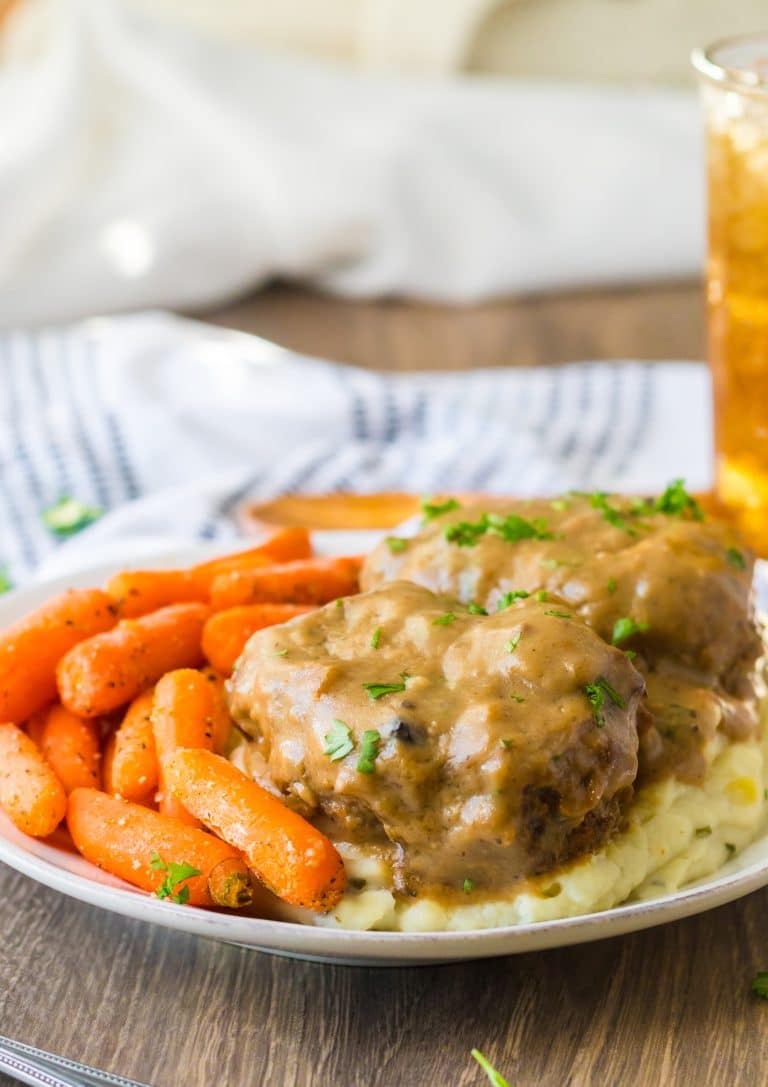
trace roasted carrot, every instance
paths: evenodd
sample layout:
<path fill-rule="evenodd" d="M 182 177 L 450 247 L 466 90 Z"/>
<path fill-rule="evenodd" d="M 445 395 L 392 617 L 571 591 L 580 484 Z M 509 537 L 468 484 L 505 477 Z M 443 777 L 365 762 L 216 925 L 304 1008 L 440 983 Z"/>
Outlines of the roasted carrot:
<path fill-rule="evenodd" d="M 104 756 L 103 769 L 104 788 L 109 793 L 134 802 L 147 804 L 153 796 L 158 786 L 158 764 L 151 716 L 154 688 L 149 688 L 133 700 L 128 708 L 122 721 L 107 743 Z"/>
<path fill-rule="evenodd" d="M 63 706 L 56 704 L 47 713 L 41 734 L 39 744 L 41 751 L 61 782 L 67 794 L 79 787 L 101 787 L 101 728 L 97 722 L 76 716 Z"/>
<path fill-rule="evenodd" d="M 248 570 L 235 570 L 218 575 L 214 580 L 211 592 L 211 602 L 214 610 L 218 611 L 242 605 L 261 603 L 288 603 L 310 605 L 319 605 L 358 591 L 358 577 L 361 561 L 359 557 L 339 557 L 302 560 Z"/>
<path fill-rule="evenodd" d="M 292 526 L 280 529 L 263 544 L 238 553 L 223 556 L 198 565 L 192 568 L 191 572 L 198 585 L 204 586 L 209 591 L 216 577 L 226 572 L 256 568 L 262 565 L 268 565 L 310 558 L 312 551 L 309 533 L 305 528 Z"/>
<path fill-rule="evenodd" d="M 345 888 L 346 878 L 341 858 L 331 842 L 318 830 L 222 757 L 203 750 L 182 749 L 164 759 L 163 770 L 166 785 L 177 798 L 213 832 L 242 851 L 248 864 L 271 891 L 287 902 L 319 912 L 327 912 L 337 903 Z"/>
<path fill-rule="evenodd" d="M 284 622 L 313 610 L 312 606 L 289 604 L 257 604 L 232 608 L 212 615 L 207 621 L 203 630 L 202 647 L 207 660 L 219 671 L 228 675 L 252 634 L 261 629 Z"/>
<path fill-rule="evenodd" d="M 125 618 L 135 618 L 173 604 L 195 602 L 207 602 L 209 595 L 207 587 L 199 584 L 190 570 L 179 569 L 175 570 L 143 570 L 119 572 L 107 582 L 107 591 L 119 608 L 121 616 Z"/>
<path fill-rule="evenodd" d="M 47 714 L 47 710 L 41 710 L 33 715 L 24 722 L 23 727 L 25 732 L 35 744 L 39 748 L 41 744 L 42 735 L 46 720 Z"/>
<path fill-rule="evenodd" d="M 235 885 L 251 886 L 247 866 L 236 850 L 212 835 L 141 806 L 85 787 L 70 794 L 67 805 L 67 824 L 75 846 L 86 859 L 106 871 L 160 897 L 200 906 L 229 905 Z M 209 886 L 209 877 L 224 862 L 228 863 L 229 886 L 223 886 L 218 874 L 214 880 L 213 894 Z M 229 900 L 221 903 L 213 895 L 221 894 Z M 176 879 L 182 875 L 180 869 L 197 873 Z"/>
<path fill-rule="evenodd" d="M 232 730 L 233 722 L 228 708 L 226 696 L 226 677 L 218 672 L 212 667 L 201 668 L 201 673 L 211 686 L 213 694 L 212 725 L 213 751 L 219 754 L 225 754 L 228 748 Z"/>
<path fill-rule="evenodd" d="M 34 742 L 16 724 L 2 723 L 0 727 L 0 805 L 18 828 L 25 833 L 35 837 L 46 837 L 54 831 L 63 818 L 66 810 L 66 795 L 63 787 L 52 768 Z"/>
<path fill-rule="evenodd" d="M 202 662 L 201 636 L 208 609 L 198 602 L 166 607 L 141 618 L 121 621 L 115 629 L 91 638 L 70 650 L 60 662 L 56 673 L 61 702 L 77 715 L 89 717 L 107 713 L 132 700 L 145 688 L 155 682 L 165 673 L 175 668 L 192 667 Z"/>
<path fill-rule="evenodd" d="M 245 868 L 242 858 L 240 856 L 233 858 L 228 858 L 222 861 L 211 870 L 208 879 L 208 888 L 214 903 L 231 908 L 241 908 L 251 903 L 253 899 L 253 889 L 249 874 Z"/>
<path fill-rule="evenodd" d="M 118 619 L 112 598 L 98 589 L 69 590 L 59 595 L 0 633 L 0 720 L 22 721 L 52 702 L 56 695 L 55 669 L 60 659 L 77 643 L 112 628 Z"/>
<path fill-rule="evenodd" d="M 199 825 L 198 820 L 190 814 L 179 800 L 168 792 L 164 778 L 164 759 L 180 748 L 203 748 L 209 751 L 213 749 L 213 719 L 217 694 L 212 683 L 202 672 L 191 669 L 179 669 L 163 676 L 156 685 L 153 703 L 152 718 L 159 768 L 160 812 L 192 825 Z"/>

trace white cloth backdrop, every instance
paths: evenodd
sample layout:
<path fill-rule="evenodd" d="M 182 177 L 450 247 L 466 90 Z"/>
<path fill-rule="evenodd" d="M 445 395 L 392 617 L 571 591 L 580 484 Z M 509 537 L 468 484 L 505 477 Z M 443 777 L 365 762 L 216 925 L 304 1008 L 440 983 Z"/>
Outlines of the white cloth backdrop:
<path fill-rule="evenodd" d="M 220 301 L 276 275 L 295 277 L 350 295 L 402 294 L 459 301 L 508 292 L 692 273 L 701 264 L 703 174 L 697 106 L 693 92 L 616 89 L 470 79 L 421 79 L 359 73 L 204 37 L 108 0 L 31 0 L 5 41 L 0 68 L 0 326 L 40 323 L 137 306 L 197 306 Z"/>

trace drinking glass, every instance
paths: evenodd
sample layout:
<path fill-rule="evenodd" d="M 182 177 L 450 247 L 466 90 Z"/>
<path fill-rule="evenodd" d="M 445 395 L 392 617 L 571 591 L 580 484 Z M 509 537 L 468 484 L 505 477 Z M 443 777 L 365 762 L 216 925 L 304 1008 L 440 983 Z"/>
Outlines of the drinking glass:
<path fill-rule="evenodd" d="M 708 352 L 713 382 L 716 498 L 762 556 L 768 556 L 768 32 L 720 41 L 707 49 L 694 51 L 692 60 L 700 78 L 706 126 L 708 191 L 708 253 L 706 283 L 708 322 Z"/>

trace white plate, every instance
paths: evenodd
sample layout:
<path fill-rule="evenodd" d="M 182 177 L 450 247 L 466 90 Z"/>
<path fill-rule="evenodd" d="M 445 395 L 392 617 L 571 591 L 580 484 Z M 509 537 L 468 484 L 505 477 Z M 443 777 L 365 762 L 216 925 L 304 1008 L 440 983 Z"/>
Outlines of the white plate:
<path fill-rule="evenodd" d="M 768 884 L 768 836 L 761 838 L 716 874 L 688 888 L 668 896 L 571 919 L 470 932 L 449 932 L 428 934 L 356 932 L 312 927 L 207 911 L 159 900 L 99 871 L 80 856 L 21 834 L 0 814 L 0 860 L 44 885 L 89 904 L 128 917 L 264 951 L 326 962 L 388 966 L 452 961 L 513 954 L 586 942 L 640 930 L 702 912 L 741 897 Z M 66 587 L 100 584 L 118 567 L 114 560 L 107 565 L 93 566 L 76 574 L 28 587 L 0 598 L 0 628 Z M 335 534 L 319 539 L 318 551 L 353 553 L 362 549 L 360 534 Z M 198 548 L 153 556 L 154 566 L 182 565 L 211 555 L 212 548 Z M 148 563 L 148 556 L 141 555 L 142 566 Z"/>

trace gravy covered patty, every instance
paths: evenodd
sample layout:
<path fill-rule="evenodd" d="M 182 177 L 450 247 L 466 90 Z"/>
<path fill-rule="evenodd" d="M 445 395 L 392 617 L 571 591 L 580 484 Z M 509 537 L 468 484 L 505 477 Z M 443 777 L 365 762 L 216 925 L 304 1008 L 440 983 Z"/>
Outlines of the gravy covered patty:
<path fill-rule="evenodd" d="M 525 597 L 488 616 L 410 582 L 397 581 L 381 589 L 339 601 L 282 626 L 259 631 L 250 640 L 230 682 L 230 706 L 237 723 L 257 742 L 271 779 L 287 799 L 337 840 L 363 843 L 379 849 L 394 867 L 396 889 L 405 894 L 460 891 L 465 880 L 478 889 L 506 888 L 525 876 L 550 870 L 570 859 L 597 850 L 621 823 L 637 771 L 637 708 L 644 680 L 624 653 L 598 637 L 562 599 Z"/>
<path fill-rule="evenodd" d="M 758 720 L 753 680 L 755 662 L 763 647 L 752 610 L 751 591 L 754 557 L 726 524 L 705 516 L 678 481 L 655 501 L 605 494 L 568 494 L 555 499 L 493 500 L 466 506 L 451 502 L 427 508 L 427 520 L 413 539 L 387 539 L 367 558 L 360 580 L 365 590 L 404 578 L 493 611 L 509 592 L 546 590 L 565 601 L 569 609 L 606 640 L 632 653 L 649 689 L 639 717 L 641 781 L 674 773 L 683 780 L 700 783 L 706 771 L 705 745 L 718 729 L 734 740 L 756 735 Z"/>

